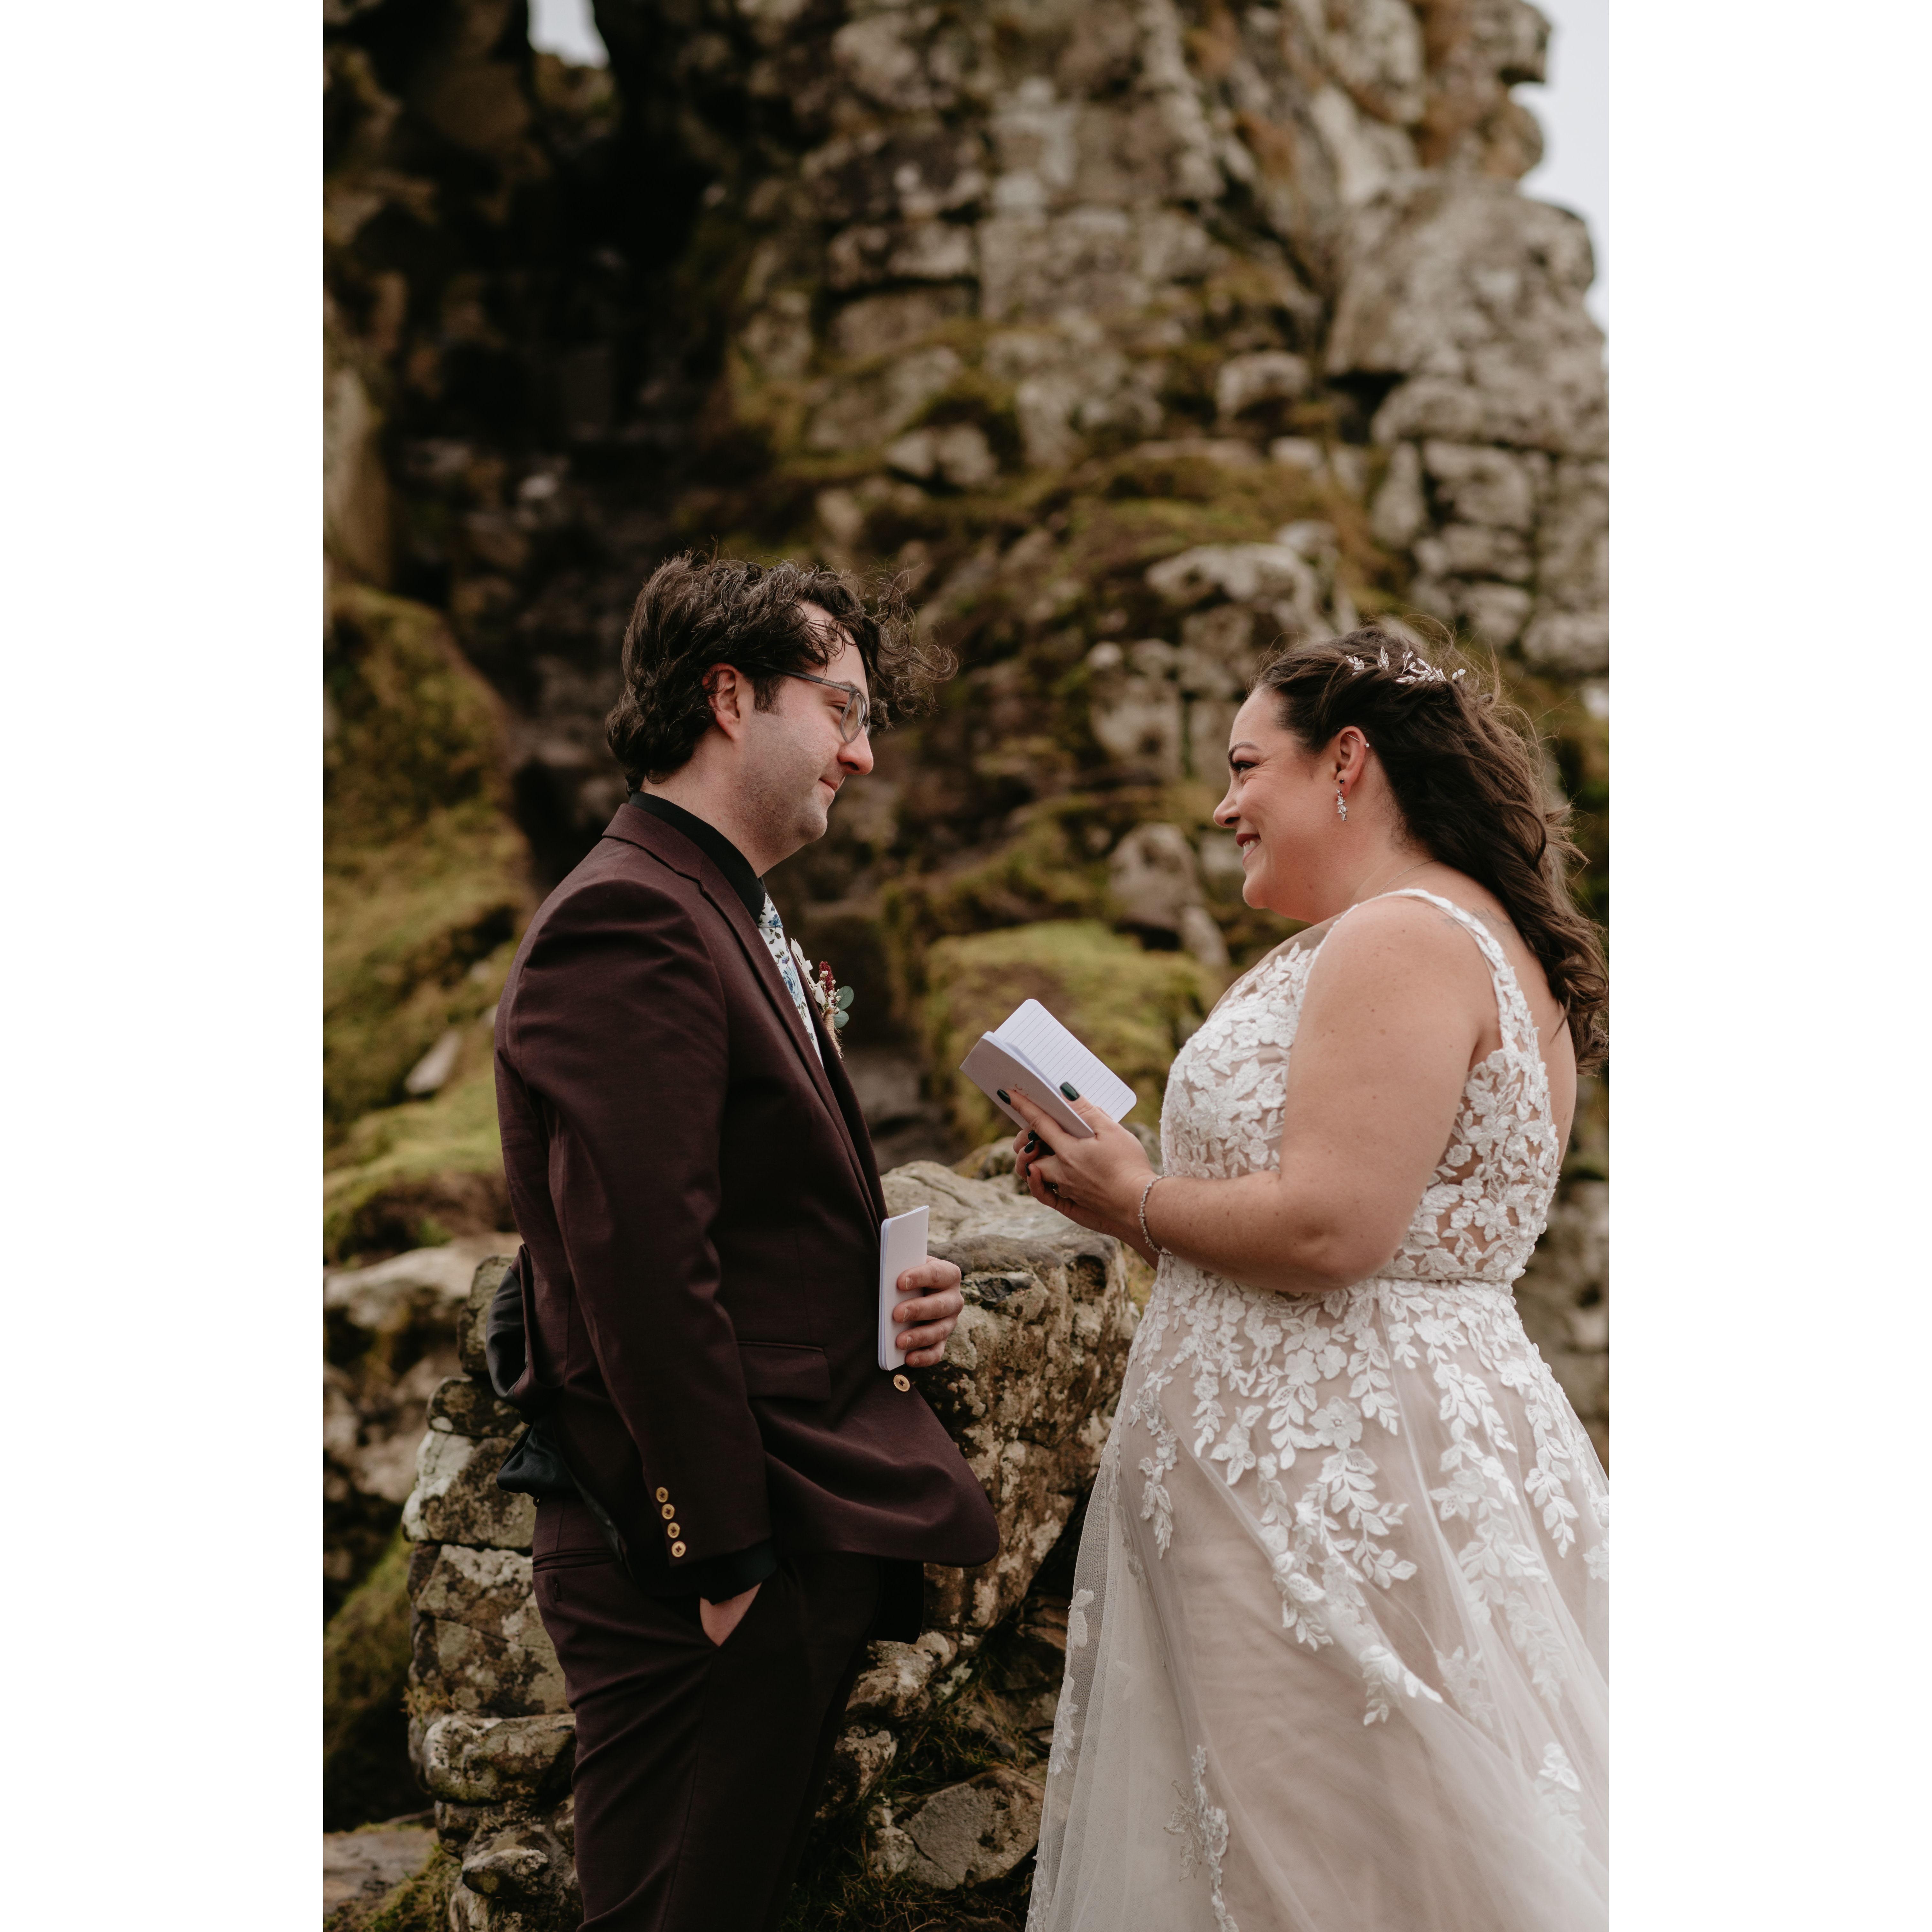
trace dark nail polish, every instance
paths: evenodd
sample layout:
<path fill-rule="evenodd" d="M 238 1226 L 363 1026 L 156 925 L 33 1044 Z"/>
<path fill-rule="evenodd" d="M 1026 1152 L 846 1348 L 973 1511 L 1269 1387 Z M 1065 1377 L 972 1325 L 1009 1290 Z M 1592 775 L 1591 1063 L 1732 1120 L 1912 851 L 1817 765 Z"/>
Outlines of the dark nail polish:
<path fill-rule="evenodd" d="M 1026 1144 L 1026 1151 L 1030 1153 L 1036 1150 L 1040 1144 L 1036 1134 L 1030 1134 Z"/>
<path fill-rule="evenodd" d="M 997 1097 L 1002 1103 L 1010 1104 L 1010 1096 L 1004 1089 L 996 1089 Z"/>
<path fill-rule="evenodd" d="M 1069 1100 L 1077 1100 L 1081 1097 L 1078 1091 L 1070 1083 L 1062 1082 L 1059 1089 Z"/>

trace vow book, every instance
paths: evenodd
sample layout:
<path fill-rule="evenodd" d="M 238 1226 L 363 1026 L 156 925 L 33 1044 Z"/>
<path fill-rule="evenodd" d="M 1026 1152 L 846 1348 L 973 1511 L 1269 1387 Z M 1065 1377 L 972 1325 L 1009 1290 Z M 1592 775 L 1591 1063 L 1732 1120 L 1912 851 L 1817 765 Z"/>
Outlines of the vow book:
<path fill-rule="evenodd" d="M 878 1316 L 878 1366 L 883 1370 L 897 1370 L 904 1366 L 904 1353 L 896 1346 L 902 1328 L 892 1322 L 892 1312 L 902 1298 L 896 1287 L 898 1275 L 924 1260 L 927 1255 L 928 1208 L 923 1204 L 881 1222 Z"/>
<path fill-rule="evenodd" d="M 1063 1082 L 1118 1121 L 1136 1104 L 1136 1094 L 1035 999 L 1028 999 L 992 1033 L 984 1034 L 962 1064 L 962 1070 L 1019 1127 L 1027 1124 L 1015 1109 L 999 1099 L 999 1090 L 1019 1089 L 1072 1138 L 1092 1138 L 1093 1130 L 1066 1102 L 1059 1090 Z"/>

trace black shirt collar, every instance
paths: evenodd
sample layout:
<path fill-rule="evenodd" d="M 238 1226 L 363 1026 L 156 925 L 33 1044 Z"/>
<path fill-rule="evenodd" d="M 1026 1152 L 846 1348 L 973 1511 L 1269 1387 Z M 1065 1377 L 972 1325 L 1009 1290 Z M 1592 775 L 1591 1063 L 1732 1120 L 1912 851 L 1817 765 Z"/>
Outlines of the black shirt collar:
<path fill-rule="evenodd" d="M 760 918 L 766 897 L 764 884 L 736 848 L 710 824 L 662 796 L 633 790 L 627 800 L 632 806 L 659 818 L 687 837 L 718 866 L 755 922 Z"/>

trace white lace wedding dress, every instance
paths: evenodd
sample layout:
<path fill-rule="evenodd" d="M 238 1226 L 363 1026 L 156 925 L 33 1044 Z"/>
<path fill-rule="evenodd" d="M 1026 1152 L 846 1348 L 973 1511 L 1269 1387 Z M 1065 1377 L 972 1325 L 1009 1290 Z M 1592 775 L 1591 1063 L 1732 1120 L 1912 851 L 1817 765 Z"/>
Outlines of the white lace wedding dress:
<path fill-rule="evenodd" d="M 1564 1932 L 1605 1924 L 1606 1489 L 1603 1469 L 1565 1396 L 1522 1330 L 1510 1290 L 1543 1228 L 1561 1156 L 1532 1017 L 1498 945 L 1473 917 L 1418 891 L 1467 929 L 1491 968 L 1503 1045 L 1471 1072 L 1450 1144 L 1400 1250 L 1378 1276 L 1316 1300 L 1252 1290 L 1167 1256 L 1138 1332 L 1079 1554 L 1028 1932 Z M 1276 1163 L 1288 1058 L 1310 970 L 1333 921 L 1277 948 L 1233 988 L 1174 1062 L 1161 1124 L 1168 1173 L 1227 1178 Z"/>

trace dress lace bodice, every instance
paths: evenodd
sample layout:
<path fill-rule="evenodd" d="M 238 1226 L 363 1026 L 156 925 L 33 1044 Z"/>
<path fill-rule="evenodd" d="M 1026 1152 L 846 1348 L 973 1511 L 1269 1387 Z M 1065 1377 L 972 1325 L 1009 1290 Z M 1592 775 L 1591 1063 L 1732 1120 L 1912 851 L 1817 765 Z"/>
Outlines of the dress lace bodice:
<path fill-rule="evenodd" d="M 1419 898 L 1438 908 L 1469 931 L 1489 966 L 1496 992 L 1502 1045 L 1470 1071 L 1448 1146 L 1400 1247 L 1377 1278 L 1429 1280 L 1472 1280 L 1506 1285 L 1521 1274 L 1544 1228 L 1561 1161 L 1561 1145 L 1551 1113 L 1547 1078 L 1528 1006 L 1497 941 L 1471 914 L 1437 896 L 1414 888 L 1386 896 Z M 1288 1058 L 1311 969 L 1336 920 L 1297 936 L 1264 958 L 1230 991 L 1174 1060 L 1162 1113 L 1162 1159 L 1167 1173 L 1224 1179 L 1276 1166 Z"/>
<path fill-rule="evenodd" d="M 1364 1587 L 1388 1591 L 1415 1574 L 1411 1512 L 1415 1504 L 1471 1533 L 1461 1557 L 1469 1587 L 1534 1654 L 1538 1644 L 1524 1586 L 1549 1581 L 1548 1558 L 1568 1559 L 1582 1533 L 1593 1575 L 1602 1568 L 1607 1504 L 1586 1439 L 1548 1370 L 1525 1336 L 1510 1291 L 1545 1224 L 1561 1156 L 1533 1018 L 1498 944 L 1472 915 L 1434 894 L 1410 889 L 1468 930 L 1490 968 L 1502 1043 L 1469 1072 L 1444 1154 L 1396 1254 L 1368 1280 L 1318 1297 L 1293 1297 L 1247 1287 L 1166 1254 L 1130 1358 L 1120 1412 L 1152 1444 L 1140 1462 L 1142 1513 L 1162 1554 L 1174 1532 L 1169 1476 L 1185 1454 L 1217 1470 L 1230 1491 L 1253 1495 L 1286 1626 L 1306 1643 L 1342 1641 L 1363 1659 L 1371 1718 L 1387 1714 L 1391 1686 L 1410 1696 L 1437 1693 L 1365 1632 Z M 1276 1166 L 1289 1054 L 1312 963 L 1337 921 L 1289 940 L 1238 982 L 1176 1058 L 1162 1109 L 1162 1154 L 1168 1173 L 1225 1179 Z M 1444 1485 L 1413 1496 L 1393 1494 L 1378 1444 L 1414 1436 L 1419 1396 L 1444 1442 L 1429 1458 Z M 1523 1544 L 1512 1520 L 1526 1502 L 1538 1514 L 1546 1556 Z M 1508 1423 L 1492 1394 L 1499 1386 L 1522 1405 L 1519 1425 Z M 1498 1454 L 1528 1461 L 1519 1492 Z M 1554 1688 L 1553 1665 L 1531 1658 L 1539 1688 Z M 1435 1660 L 1445 1685 L 1455 1672 L 1447 1656 Z"/>

